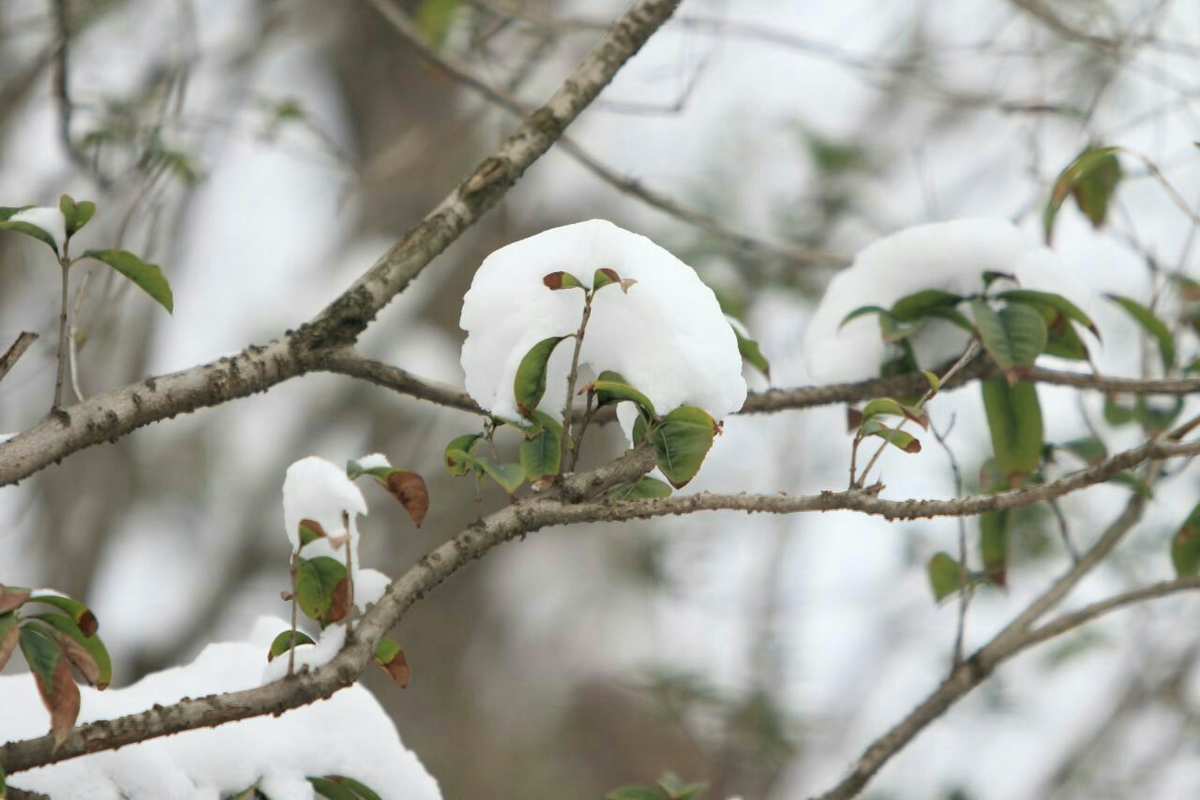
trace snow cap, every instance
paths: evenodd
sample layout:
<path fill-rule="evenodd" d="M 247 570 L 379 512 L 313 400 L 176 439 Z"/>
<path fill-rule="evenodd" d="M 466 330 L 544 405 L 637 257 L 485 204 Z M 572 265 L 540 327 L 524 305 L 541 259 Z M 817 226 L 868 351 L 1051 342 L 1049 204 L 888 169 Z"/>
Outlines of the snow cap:
<path fill-rule="evenodd" d="M 342 512 L 349 513 L 351 545 L 356 547 L 357 533 L 356 515 L 368 513 L 367 505 L 361 492 L 347 476 L 344 469 L 318 457 L 310 456 L 293 463 L 287 470 L 283 487 L 283 499 L 285 532 L 294 552 L 300 547 L 299 526 L 302 520 L 309 519 L 318 523 L 328 537 L 336 538 L 347 534 Z"/>
<path fill-rule="evenodd" d="M 1091 303 L 1067 265 L 1053 252 L 1031 240 L 1009 221 L 998 218 L 976 218 L 913 226 L 876 241 L 859 252 L 852 264 L 833 277 L 809 325 L 804 340 L 804 357 L 811 379 L 824 382 L 853 381 L 877 377 L 886 352 L 875 315 L 858 316 L 839 329 L 844 318 L 854 309 L 868 304 L 889 308 L 897 299 L 930 288 L 964 295 L 980 291 L 985 270 L 1015 274 L 1022 288 L 1062 293 L 1086 311 Z M 967 334 L 947 321 L 933 319 L 909 340 L 922 368 L 934 367 L 961 354 L 967 343 Z"/>
<path fill-rule="evenodd" d="M 593 376 L 604 370 L 615 370 L 651 400 L 661 415 L 683 404 L 699 406 L 718 418 L 741 408 L 747 392 L 736 338 L 712 290 L 701 281 L 694 269 L 646 237 L 597 219 L 551 229 L 496 250 L 483 261 L 465 297 L 459 325 L 468 333 L 461 356 L 466 388 L 474 400 L 499 418 L 519 419 L 513 387 L 517 367 L 530 348 L 542 339 L 574 333 L 579 327 L 584 298 L 578 289 L 552 290 L 543 285 L 543 276 L 556 271 L 568 272 L 589 288 L 597 268 L 613 268 L 622 278 L 636 281 L 626 292 L 614 285 L 596 293 L 581 352 L 581 373 Z M 568 339 L 557 346 L 548 364 L 547 389 L 538 409 L 561 419 L 573 342 Z"/>

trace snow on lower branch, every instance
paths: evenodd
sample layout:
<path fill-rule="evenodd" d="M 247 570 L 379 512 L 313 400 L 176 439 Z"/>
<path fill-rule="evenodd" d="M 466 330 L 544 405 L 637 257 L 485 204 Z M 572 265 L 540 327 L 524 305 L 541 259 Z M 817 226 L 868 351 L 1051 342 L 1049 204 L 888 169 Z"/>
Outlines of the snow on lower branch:
<path fill-rule="evenodd" d="M 290 711 L 277 718 L 267 716 L 179 734 L 84 757 L 10 776 L 9 785 L 46 794 L 58 800 L 200 800 L 211 800 L 256 785 L 273 800 L 308 800 L 314 796 L 306 777 L 339 774 L 358 779 L 389 800 L 440 800 L 440 789 L 413 752 L 406 749 L 386 712 L 366 689 L 356 684 L 323 701 Z M 99 692 L 83 688 L 81 722 L 111 718 L 192 697 L 251 688 L 260 684 L 271 636 L 287 627 L 283 620 L 261 618 L 250 641 L 211 644 L 189 665 L 156 673 L 127 688 Z M 46 717 L 30 675 L 0 676 L 0 742 L 35 737 L 45 734 Z"/>

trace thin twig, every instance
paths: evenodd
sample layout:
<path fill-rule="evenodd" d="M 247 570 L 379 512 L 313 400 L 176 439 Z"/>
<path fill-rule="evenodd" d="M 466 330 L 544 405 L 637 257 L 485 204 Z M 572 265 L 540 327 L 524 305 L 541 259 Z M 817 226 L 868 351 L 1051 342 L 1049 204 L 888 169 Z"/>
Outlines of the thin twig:
<path fill-rule="evenodd" d="M 960 516 L 957 520 L 958 538 L 958 557 L 960 568 L 959 603 L 951 670 L 961 665 L 965 633 L 966 618 L 971 596 L 967 565 L 967 534 L 965 518 Z M 963 492 L 961 470 L 957 459 L 947 440 L 956 423 L 956 416 L 952 414 L 945 431 L 940 433 L 931 422 L 930 431 L 947 456 L 952 472 L 956 498 L 961 497 Z"/>
<path fill-rule="evenodd" d="M 572 414 L 575 386 L 577 380 L 580 354 L 588 322 L 590 318 L 595 289 L 585 290 L 585 296 L 580 325 L 574 336 L 573 351 L 569 372 L 567 378 L 567 392 L 563 412 L 563 430 L 561 440 L 560 464 L 565 466 L 567 462 L 567 453 L 578 449 L 573 444 L 571 437 Z"/>
<path fill-rule="evenodd" d="M 0 358 L 0 380 L 2 380 L 15 365 L 32 343 L 38 338 L 38 333 L 23 331 L 18 336 L 14 342 Z"/>

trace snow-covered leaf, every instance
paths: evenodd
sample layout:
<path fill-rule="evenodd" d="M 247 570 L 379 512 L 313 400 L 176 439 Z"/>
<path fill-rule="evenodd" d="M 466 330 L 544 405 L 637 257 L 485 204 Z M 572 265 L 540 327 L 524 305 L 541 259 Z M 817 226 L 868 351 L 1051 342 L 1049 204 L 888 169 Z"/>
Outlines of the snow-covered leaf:
<path fill-rule="evenodd" d="M 899 321 L 906 322 L 914 321 L 930 315 L 937 310 L 952 309 L 964 299 L 961 295 L 939 289 L 925 289 L 903 297 L 894 302 L 890 310 L 891 316 Z"/>
<path fill-rule="evenodd" d="M 735 318 L 729 317 L 730 323 L 734 330 L 739 350 L 744 362 L 748 363 L 770 380 L 770 363 L 761 350 L 759 343 L 749 336 L 748 332 Z"/>
<path fill-rule="evenodd" d="M 322 458 L 310 456 L 293 463 L 287 470 L 283 486 L 284 529 L 294 553 L 308 542 L 301 542 L 301 525 L 307 521 L 312 532 L 321 534 L 317 537 L 340 542 L 349 536 L 352 546 L 357 540 L 357 516 L 366 514 L 368 509 L 362 493 L 342 468 Z"/>
<path fill-rule="evenodd" d="M 322 777 L 309 779 L 317 795 L 332 800 L 381 800 L 380 796 L 366 785 L 352 778 L 339 775 L 327 775 Z"/>
<path fill-rule="evenodd" d="M 613 269 L 621 279 L 638 281 L 626 295 L 610 289 L 594 293 L 586 335 L 580 345 L 580 364 L 584 374 L 597 375 L 608 369 L 619 373 L 661 410 L 692 404 L 720 417 L 742 408 L 746 387 L 736 340 L 714 295 L 692 268 L 650 240 L 599 219 L 555 228 L 496 250 L 481 265 L 464 300 L 460 325 L 469 333 L 461 351 L 466 388 L 478 404 L 503 420 L 520 417 L 513 391 L 516 372 L 525 354 L 539 341 L 579 329 L 585 299 L 580 292 L 547 291 L 541 281 L 548 272 L 563 270 L 583 281 L 594 281 L 596 269 Z M 546 365 L 546 389 L 537 408 L 559 419 L 566 404 L 566 377 L 570 368 L 571 348 L 559 347 Z"/>
<path fill-rule="evenodd" d="M 538 341 L 523 357 L 514 376 L 513 391 L 517 409 L 522 416 L 530 417 L 540 402 L 546 391 L 548 362 L 554 350 L 559 343 L 569 337 L 563 336 L 552 336 Z"/>
<path fill-rule="evenodd" d="M 653 404 L 646 395 L 624 381 L 623 377 L 613 371 L 607 371 L 602 373 L 592 385 L 592 389 L 596 392 L 598 406 L 625 401 L 633 402 L 650 419 L 657 418 L 657 413 Z"/>
<path fill-rule="evenodd" d="M 1067 318 L 1082 325 L 1094 335 L 1097 340 L 1101 340 L 1100 332 L 1091 318 L 1074 303 L 1057 293 L 1026 289 L 1016 289 L 999 292 L 993 296 L 997 299 L 1027 303 L 1036 306 L 1049 306 Z"/>
<path fill-rule="evenodd" d="M 657 465 L 673 487 L 677 489 L 687 484 L 698 472 L 718 430 L 715 420 L 705 410 L 683 405 L 668 414 L 659 423 L 651 428 L 650 437 L 655 448 Z"/>
<path fill-rule="evenodd" d="M 123 275 L 140 288 L 169 312 L 173 312 L 173 294 L 169 283 L 158 265 L 145 262 L 135 254 L 125 250 L 109 249 L 87 251 L 82 255 L 105 263 Z"/>

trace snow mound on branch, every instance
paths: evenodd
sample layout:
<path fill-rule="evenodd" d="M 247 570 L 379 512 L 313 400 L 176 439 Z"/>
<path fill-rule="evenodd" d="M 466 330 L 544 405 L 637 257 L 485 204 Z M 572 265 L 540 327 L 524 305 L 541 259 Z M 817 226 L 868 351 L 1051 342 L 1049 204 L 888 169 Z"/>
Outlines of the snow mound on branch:
<path fill-rule="evenodd" d="M 747 391 L 736 339 L 713 294 L 692 268 L 652 241 L 603 220 L 592 220 L 551 229 L 501 248 L 484 259 L 465 297 L 459 325 L 468 333 L 461 356 L 468 394 L 497 417 L 519 419 L 513 392 L 514 377 L 520 361 L 534 344 L 545 338 L 573 333 L 579 326 L 584 300 L 581 289 L 551 291 L 541 281 L 546 274 L 563 269 L 590 288 L 595 270 L 605 266 L 636 282 L 626 293 L 615 284 L 596 293 L 581 353 L 584 374 L 593 376 L 604 370 L 615 370 L 650 398 L 661 415 L 683 404 L 697 405 L 719 418 L 741 408 Z M 561 419 L 574 340 L 562 341 L 549 361 L 546 392 L 538 409 Z"/>
<path fill-rule="evenodd" d="M 1017 276 L 1022 288 L 1060 293 L 1088 311 L 1090 295 L 1079 287 L 1084 285 L 1053 252 L 1035 243 L 1006 219 L 979 218 L 920 225 L 903 230 L 875 242 L 860 251 L 851 265 L 833 277 L 807 329 L 804 345 L 805 360 L 811 379 L 824 382 L 853 381 L 877 377 L 886 353 L 876 315 L 863 315 L 838 328 L 848 313 L 863 305 L 891 306 L 898 298 L 926 289 L 938 289 L 963 295 L 981 290 L 984 271 L 1006 272 Z M 932 320 L 910 340 L 921 368 L 930 368 L 960 355 L 967 343 L 967 334 L 947 321 Z"/>
<path fill-rule="evenodd" d="M 440 790 L 413 752 L 405 748 L 383 708 L 365 688 L 356 685 L 336 693 L 331 699 L 292 710 L 277 718 L 269 716 L 190 731 L 9 776 L 9 785 L 46 794 L 58 800 L 193 800 L 213 800 L 257 784 L 274 800 L 308 800 L 314 796 L 306 777 L 339 773 L 361 781 L 389 800 L 440 800 Z M 258 687 L 271 635 L 287 627 L 281 619 L 262 619 L 255 629 L 254 641 L 210 644 L 190 665 L 154 673 L 128 688 L 100 692 L 82 687 L 81 723 L 147 710 L 155 703 L 169 705 L 182 698 Z M 44 735 L 49 724 L 30 674 L 0 676 L 0 742 Z"/>
<path fill-rule="evenodd" d="M 378 453 L 373 453 L 364 456 L 357 460 L 360 467 L 363 471 L 380 468 L 391 468 L 392 466 L 389 460 L 385 455 Z"/>
<path fill-rule="evenodd" d="M 59 207 L 32 207 L 19 212 L 8 219 L 9 222 L 23 222 L 41 229 L 54 239 L 57 247 L 61 248 L 66 237 L 65 219 Z"/>
<path fill-rule="evenodd" d="M 360 490 L 347 476 L 343 469 L 315 455 L 294 462 L 287 470 L 283 487 L 283 499 L 285 532 L 294 552 L 300 547 L 299 527 L 301 520 L 308 519 L 318 522 L 327 536 L 335 539 L 349 535 L 356 556 L 358 535 L 356 516 L 368 514 L 367 504 Z M 343 514 L 349 514 L 349 531 L 344 523 Z M 318 544 L 322 539 L 309 545 Z"/>

